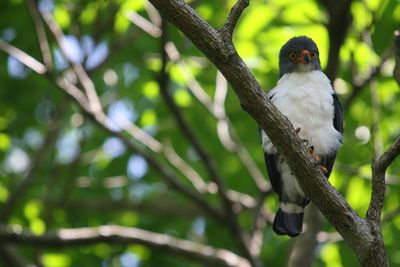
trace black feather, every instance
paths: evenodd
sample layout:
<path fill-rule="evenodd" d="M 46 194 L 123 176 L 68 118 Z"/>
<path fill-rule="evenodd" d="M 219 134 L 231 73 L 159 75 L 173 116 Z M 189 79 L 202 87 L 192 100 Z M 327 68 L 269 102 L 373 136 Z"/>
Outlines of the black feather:
<path fill-rule="evenodd" d="M 280 235 L 288 235 L 292 237 L 294 237 L 298 235 L 302 232 L 302 227 L 303 223 L 304 213 L 286 213 L 284 212 L 279 208 L 275 216 L 273 224 L 273 228 L 274 232 Z"/>
<path fill-rule="evenodd" d="M 343 134 L 344 131 L 343 126 L 343 108 L 336 94 L 332 94 L 333 99 L 334 111 L 333 124 L 334 128 L 338 131 Z M 327 171 L 328 172 L 324 174 L 328 179 L 332 171 L 336 156 L 336 152 L 325 156 L 320 156 L 321 160 L 320 159 L 320 164 L 326 167 Z"/>

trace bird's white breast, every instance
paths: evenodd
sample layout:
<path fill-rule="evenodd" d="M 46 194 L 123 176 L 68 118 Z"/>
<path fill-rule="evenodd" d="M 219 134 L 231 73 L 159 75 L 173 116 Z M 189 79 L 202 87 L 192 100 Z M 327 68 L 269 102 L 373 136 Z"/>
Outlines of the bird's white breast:
<path fill-rule="evenodd" d="M 292 73 L 283 75 L 275 88 L 268 93 L 269 96 L 273 96 L 271 100 L 274 104 L 292 123 L 294 128 L 300 127 L 299 136 L 303 139 L 307 139 L 310 146 L 314 145 L 316 155 L 325 155 L 337 150 L 340 147 L 341 133 L 336 130 L 333 125 L 334 110 L 332 93 L 334 92 L 329 80 L 322 71 L 313 71 L 312 72 Z M 263 133 L 263 142 L 264 150 L 270 153 L 274 153 L 274 149 L 267 136 Z"/>
<path fill-rule="evenodd" d="M 299 137 L 303 139 L 307 139 L 310 146 L 314 146 L 314 153 L 317 155 L 324 155 L 329 154 L 337 150 L 341 143 L 342 134 L 334 128 L 333 122 L 334 112 L 333 99 L 332 95 L 334 92 L 329 80 L 321 71 L 314 71 L 310 72 L 284 74 L 275 88 L 268 93 L 275 106 L 291 121 L 294 128 L 300 127 Z M 289 199 L 294 200 L 299 196 L 305 196 L 286 162 L 278 160 L 276 163 L 281 176 L 284 191 Z M 276 154 L 277 152 L 266 134 L 262 131 L 262 142 L 264 151 L 271 154 Z"/>

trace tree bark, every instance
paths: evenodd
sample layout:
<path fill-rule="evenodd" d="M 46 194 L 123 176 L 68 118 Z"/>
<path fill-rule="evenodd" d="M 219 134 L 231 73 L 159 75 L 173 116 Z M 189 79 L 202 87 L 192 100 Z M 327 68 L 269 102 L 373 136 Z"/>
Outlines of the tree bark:
<path fill-rule="evenodd" d="M 302 143 L 288 119 L 279 112 L 268 99 L 261 87 L 234 48 L 232 41 L 232 31 L 240 13 L 249 2 L 239 0 L 232 10 L 227 22 L 222 30 L 218 31 L 198 16 L 196 12 L 182 0 L 149 0 L 163 15 L 180 29 L 214 64 L 231 84 L 233 89 L 240 101 L 242 108 L 251 115 L 267 134 L 272 142 L 287 162 L 292 171 L 296 176 L 301 187 L 347 242 L 355 253 L 363 266 L 388 266 L 386 255 L 376 253 L 383 244 L 376 241 L 380 232 L 375 232 L 370 223 L 358 216 L 345 200 L 331 185 L 321 172 Z"/>

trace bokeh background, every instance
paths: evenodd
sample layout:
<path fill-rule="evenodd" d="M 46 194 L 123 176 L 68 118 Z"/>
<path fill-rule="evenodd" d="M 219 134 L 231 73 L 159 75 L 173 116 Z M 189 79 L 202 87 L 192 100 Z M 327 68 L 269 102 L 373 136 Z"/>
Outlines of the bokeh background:
<path fill-rule="evenodd" d="M 216 216 L 227 211 L 215 181 L 222 183 L 235 211 L 240 229 L 252 235 L 257 256 L 264 266 L 297 266 L 295 251 L 301 247 L 308 252 L 302 256 L 303 266 L 359 266 L 356 257 L 332 226 L 310 205 L 305 229 L 312 229 L 312 243 L 275 235 L 270 224 L 277 206 L 276 196 L 271 192 L 264 165 L 256 124 L 241 108 L 238 100 L 223 77 L 189 40 L 172 25 L 162 20 L 158 12 L 145 0 L 2 0 L 0 4 L 0 186 L 0 219 L 2 231 L 26 232 L 38 237 L 47 237 L 64 228 L 91 229 L 104 225 L 116 225 L 139 228 L 177 238 L 228 250 L 243 256 L 228 223 Z M 393 76 L 396 63 L 395 57 L 394 32 L 400 29 L 400 0 L 350 0 L 334 1 L 252 0 L 242 16 L 234 33 L 234 42 L 238 52 L 267 92 L 277 83 L 279 49 L 291 36 L 308 35 L 318 44 L 322 65 L 331 79 L 345 109 L 345 137 L 330 181 L 360 215 L 364 216 L 368 207 L 371 191 L 371 159 L 380 154 L 400 135 L 400 89 Z M 104 240 L 83 245 L 56 243 L 44 245 L 39 241 L 4 242 L 0 242 L 0 266 L 44 266 L 48 267 L 93 266 L 149 267 L 160 266 L 209 266 L 200 259 L 133 242 L 108 242 Z M 391 266 L 400 266 L 400 163 L 398 159 L 389 168 L 386 179 L 387 189 L 382 221 L 382 231 Z M 193 0 L 188 2 L 212 27 L 221 28 L 235 0 Z"/>

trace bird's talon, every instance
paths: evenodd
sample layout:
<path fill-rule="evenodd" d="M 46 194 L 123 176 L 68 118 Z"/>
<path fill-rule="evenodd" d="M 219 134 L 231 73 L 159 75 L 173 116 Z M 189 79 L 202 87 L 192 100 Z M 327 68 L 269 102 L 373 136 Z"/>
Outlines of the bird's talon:
<path fill-rule="evenodd" d="M 321 171 L 325 174 L 329 172 L 328 171 L 327 168 L 323 165 L 321 165 L 319 166 Z"/>
<path fill-rule="evenodd" d="M 313 155 L 314 151 L 314 146 L 311 146 L 307 149 L 310 154 Z"/>
<path fill-rule="evenodd" d="M 302 141 L 305 145 L 307 148 L 309 144 L 309 140 L 307 139 L 302 139 Z"/>
<path fill-rule="evenodd" d="M 297 134 L 301 131 L 301 127 L 297 127 L 295 130 L 295 131 Z"/>

